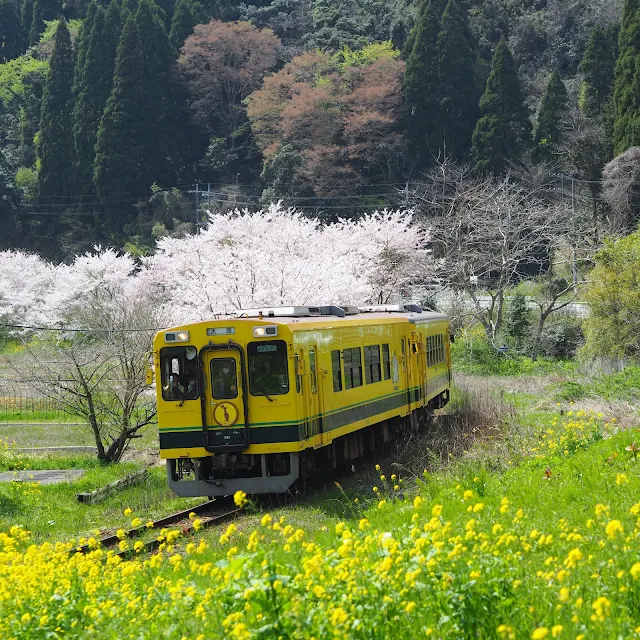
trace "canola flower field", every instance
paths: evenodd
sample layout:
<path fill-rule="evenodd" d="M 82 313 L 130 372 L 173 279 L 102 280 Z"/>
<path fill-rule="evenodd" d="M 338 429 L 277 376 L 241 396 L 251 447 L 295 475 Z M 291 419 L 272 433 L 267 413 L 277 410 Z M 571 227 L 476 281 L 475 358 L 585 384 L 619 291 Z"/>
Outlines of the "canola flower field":
<path fill-rule="evenodd" d="M 29 532 L 18 525 L 0 534 L 0 638 L 180 638 L 198 640 L 213 638 L 528 638 L 604 639 L 640 637 L 640 468 L 637 430 L 618 431 L 615 422 L 594 414 L 567 412 L 540 426 L 531 449 L 522 456 L 481 466 L 462 463 L 446 471 L 411 480 L 377 467 L 379 479 L 367 497 L 344 498 L 349 519 L 326 519 L 327 525 L 313 531 L 292 514 L 251 513 L 222 530 L 185 537 L 176 531 L 155 532 L 163 543 L 154 556 L 138 556 L 136 545 L 123 538 L 120 549 L 131 550 L 126 560 L 100 548 L 94 538 L 88 539 L 94 550 L 84 555 L 74 551 L 84 540 L 32 544 Z M 248 498 L 239 492 L 235 502 L 245 504 Z M 145 516 L 127 511 L 140 524 Z"/>

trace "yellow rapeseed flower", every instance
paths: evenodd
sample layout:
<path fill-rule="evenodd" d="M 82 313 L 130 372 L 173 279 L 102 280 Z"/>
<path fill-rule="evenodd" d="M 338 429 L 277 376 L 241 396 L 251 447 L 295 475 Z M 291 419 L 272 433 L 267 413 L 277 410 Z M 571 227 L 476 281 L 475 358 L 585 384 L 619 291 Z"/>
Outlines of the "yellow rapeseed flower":
<path fill-rule="evenodd" d="M 620 520 L 612 520 L 606 524 L 605 530 L 607 537 L 612 540 L 616 538 L 618 535 L 622 535 L 624 533 L 624 529 L 622 524 Z"/>
<path fill-rule="evenodd" d="M 514 628 L 506 624 L 502 624 L 497 627 L 496 631 L 499 638 L 503 638 L 507 640 L 515 640 L 516 636 Z"/>
<path fill-rule="evenodd" d="M 244 507 L 248 502 L 247 494 L 241 490 L 237 490 L 234 495 L 234 504 L 239 508 Z"/>
<path fill-rule="evenodd" d="M 131 508 L 128 507 L 124 509 L 123 513 L 125 517 L 126 517 L 130 516 L 133 512 Z"/>
<path fill-rule="evenodd" d="M 592 621 L 604 622 L 609 615 L 611 607 L 611 602 L 605 596 L 601 596 L 595 600 L 592 604 L 592 609 L 594 610 L 594 614 L 591 617 Z"/>
<path fill-rule="evenodd" d="M 616 476 L 616 484 L 619 485 L 628 484 L 629 480 L 626 474 L 622 473 L 618 473 Z"/>
<path fill-rule="evenodd" d="M 631 568 L 630 570 L 630 574 L 634 580 L 638 580 L 640 577 L 640 562 L 636 562 Z"/>
<path fill-rule="evenodd" d="M 544 627 L 539 627 L 533 631 L 532 636 L 531 635 L 532 640 L 542 640 L 548 636 L 549 632 L 548 628 Z"/>
<path fill-rule="evenodd" d="M 554 638 L 558 638 L 561 634 L 563 630 L 563 625 L 556 625 L 554 626 L 553 626 L 551 631 L 553 639 Z"/>

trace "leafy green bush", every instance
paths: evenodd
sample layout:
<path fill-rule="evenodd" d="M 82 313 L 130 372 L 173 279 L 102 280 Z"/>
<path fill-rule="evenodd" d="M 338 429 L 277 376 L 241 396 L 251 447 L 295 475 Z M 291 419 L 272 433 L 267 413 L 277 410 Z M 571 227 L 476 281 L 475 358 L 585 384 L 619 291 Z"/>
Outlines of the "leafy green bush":
<path fill-rule="evenodd" d="M 541 336 L 540 349 L 540 354 L 553 358 L 573 358 L 580 347 L 584 346 L 584 337 L 581 320 L 569 314 L 558 313 L 552 317 L 550 322 L 546 325 Z"/>
<path fill-rule="evenodd" d="M 456 340 L 452 347 L 453 370 L 480 375 L 501 375 L 508 376 L 541 374 L 560 371 L 571 372 L 574 368 L 573 362 L 547 359 L 542 358 L 535 361 L 528 357 L 514 353 L 509 350 L 503 352 L 492 345 L 488 340 L 481 327 L 467 331 Z"/>
<path fill-rule="evenodd" d="M 573 381 L 563 381 L 565 382 L 558 383 L 552 386 L 553 396 L 556 401 L 561 402 L 572 402 L 584 398 L 587 394 L 587 389 L 580 383 Z"/>

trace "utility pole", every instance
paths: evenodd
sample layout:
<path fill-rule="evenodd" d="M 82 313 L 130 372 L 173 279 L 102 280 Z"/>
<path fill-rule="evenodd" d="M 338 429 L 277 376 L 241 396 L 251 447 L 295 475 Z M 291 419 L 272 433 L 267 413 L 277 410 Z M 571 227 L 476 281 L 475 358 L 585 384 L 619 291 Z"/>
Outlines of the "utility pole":
<path fill-rule="evenodd" d="M 573 176 L 571 179 L 571 196 L 572 218 L 572 275 L 573 279 L 574 291 L 576 290 L 577 282 L 578 281 L 577 274 L 576 244 L 575 233 L 575 182 Z"/>

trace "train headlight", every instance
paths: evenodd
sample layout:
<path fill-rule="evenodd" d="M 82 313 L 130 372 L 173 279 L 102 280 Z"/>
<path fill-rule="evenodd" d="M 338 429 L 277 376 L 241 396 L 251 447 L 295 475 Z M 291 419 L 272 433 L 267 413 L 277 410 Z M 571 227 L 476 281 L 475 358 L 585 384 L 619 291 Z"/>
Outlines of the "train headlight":
<path fill-rule="evenodd" d="M 189 331 L 181 331 L 179 332 L 169 332 L 165 333 L 165 342 L 189 342 Z"/>
<path fill-rule="evenodd" d="M 263 326 L 253 327 L 253 333 L 254 337 L 274 337 L 278 335 L 278 330 L 276 325 L 272 325 L 270 326 Z"/>

